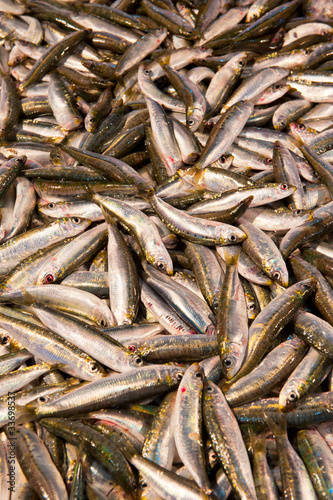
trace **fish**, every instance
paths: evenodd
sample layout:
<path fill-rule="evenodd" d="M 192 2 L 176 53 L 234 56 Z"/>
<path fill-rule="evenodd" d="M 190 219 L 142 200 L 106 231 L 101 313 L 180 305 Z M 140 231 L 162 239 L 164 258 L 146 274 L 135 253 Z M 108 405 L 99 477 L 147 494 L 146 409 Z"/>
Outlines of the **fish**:
<path fill-rule="evenodd" d="M 100 498 L 156 500 L 225 499 L 230 495 L 242 499 L 330 497 L 331 491 L 332 340 L 333 258 L 332 246 L 333 82 L 332 10 L 328 1 L 215 0 L 179 2 L 170 0 L 76 2 L 0 0 L 0 374 L 1 478 L 10 477 L 11 441 L 16 443 L 15 493 L 0 481 L 0 498 Z"/>

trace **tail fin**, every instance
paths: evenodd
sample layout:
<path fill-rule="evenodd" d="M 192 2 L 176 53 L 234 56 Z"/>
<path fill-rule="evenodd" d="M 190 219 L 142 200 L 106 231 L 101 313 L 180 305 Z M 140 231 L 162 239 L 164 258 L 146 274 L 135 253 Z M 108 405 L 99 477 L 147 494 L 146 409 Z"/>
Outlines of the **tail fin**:
<path fill-rule="evenodd" d="M 153 196 L 154 196 L 155 192 L 154 188 L 151 183 L 147 181 L 146 183 L 141 184 L 137 184 L 136 186 L 138 190 L 139 195 L 144 198 L 148 199 Z"/>
<path fill-rule="evenodd" d="M 257 452 L 256 451 L 256 450 L 261 451 L 265 451 L 266 449 L 266 434 L 261 425 L 257 425 L 253 424 L 255 425 L 249 425 L 248 428 L 249 435 L 252 447 L 253 453 Z"/>
<path fill-rule="evenodd" d="M 226 261 L 227 265 L 232 266 L 237 265 L 238 263 L 239 258 L 241 249 L 240 245 L 230 245 L 224 247 L 224 260 Z"/>
<path fill-rule="evenodd" d="M 278 412 L 272 412 L 268 413 L 264 413 L 264 416 L 267 423 L 271 431 L 274 435 L 275 436 L 286 436 L 287 434 L 287 418 L 285 414 Z"/>

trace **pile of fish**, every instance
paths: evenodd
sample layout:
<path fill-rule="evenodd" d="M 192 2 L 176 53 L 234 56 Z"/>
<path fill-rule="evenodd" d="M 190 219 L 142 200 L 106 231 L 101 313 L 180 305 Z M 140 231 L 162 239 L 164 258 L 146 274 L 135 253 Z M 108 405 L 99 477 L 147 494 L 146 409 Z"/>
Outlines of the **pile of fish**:
<path fill-rule="evenodd" d="M 220 500 L 333 499 L 333 4 L 332 0 L 180 0 L 116 0 L 112 3 L 59 0 L 0 0 L 0 499 L 99 500 Z"/>

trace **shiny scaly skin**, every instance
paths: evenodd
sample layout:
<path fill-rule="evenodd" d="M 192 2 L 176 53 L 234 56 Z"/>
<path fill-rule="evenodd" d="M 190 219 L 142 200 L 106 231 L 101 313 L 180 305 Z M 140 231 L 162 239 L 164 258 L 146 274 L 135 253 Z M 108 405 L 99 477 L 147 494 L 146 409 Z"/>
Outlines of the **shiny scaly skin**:
<path fill-rule="evenodd" d="M 244 290 L 240 280 L 237 267 L 240 249 L 236 247 L 237 254 L 231 258 L 227 255 L 225 274 L 223 280 L 219 304 L 217 314 L 217 336 L 223 375 L 229 380 L 235 376 L 241 367 L 246 353 L 248 342 L 248 322 L 247 307 Z"/>
<path fill-rule="evenodd" d="M 66 36 L 57 43 L 50 46 L 40 58 L 36 62 L 24 80 L 20 85 L 20 91 L 31 85 L 36 81 L 40 79 L 52 69 L 53 69 L 56 64 L 65 54 L 74 49 L 76 45 L 83 41 L 87 34 L 87 31 L 81 30 L 83 31 L 77 31 Z"/>
<path fill-rule="evenodd" d="M 315 348 L 310 348 L 308 352 L 295 368 L 286 381 L 280 391 L 279 398 L 279 406 L 281 411 L 288 411 L 304 396 L 308 394 L 313 390 L 316 389 L 327 375 L 332 366 L 333 361 L 320 353 Z"/>
<path fill-rule="evenodd" d="M 154 416 L 148 433 L 147 434 L 142 451 L 142 457 L 148 459 L 169 470 L 171 469 L 175 448 L 173 433 L 174 424 L 173 415 L 177 392 L 170 392 L 163 400 Z M 142 500 L 157 500 L 156 493 L 152 485 L 142 486 L 142 475 L 139 479 L 139 498 Z"/>
<path fill-rule="evenodd" d="M 267 355 L 260 364 L 249 373 L 234 383 L 227 391 L 225 395 L 226 399 L 231 407 L 237 406 L 254 401 L 258 398 L 265 396 L 267 394 L 290 374 L 293 369 L 297 367 L 305 353 L 306 347 L 303 342 L 295 337 L 279 345 L 269 353 Z"/>
<path fill-rule="evenodd" d="M 216 312 L 221 292 L 222 272 L 218 261 L 212 250 L 202 245 L 195 244 L 187 241 L 185 243 L 185 254 L 189 260 L 197 282 L 203 295 L 208 303 L 214 310 Z"/>
<path fill-rule="evenodd" d="M 5 196 L 16 178 L 21 172 L 24 165 L 26 161 L 27 157 L 23 155 L 10 159 L 3 163 L 0 167 L 0 209 L 2 208 Z"/>
<path fill-rule="evenodd" d="M 309 474 L 312 479 L 314 487 L 319 498 L 329 499 L 331 497 L 333 490 L 333 455 L 331 450 L 326 442 L 317 429 L 304 429 L 297 432 L 297 443 L 298 449 L 307 469 Z"/>
<path fill-rule="evenodd" d="M 225 112 L 214 126 L 210 134 L 201 156 L 195 167 L 202 169 L 212 164 L 226 152 L 236 136 L 238 135 L 243 128 L 247 120 L 253 112 L 253 103 L 246 99 L 245 101 L 237 102 Z"/>
<path fill-rule="evenodd" d="M 121 372 L 130 370 L 143 364 L 141 359 L 136 355 L 129 351 L 110 336 L 89 325 L 74 318 L 49 307 L 37 304 L 32 306 L 33 310 L 43 323 L 48 328 L 59 335 L 64 339 L 69 341 L 104 365 L 113 370 Z"/>
<path fill-rule="evenodd" d="M 250 372 L 260 361 L 281 329 L 288 323 L 297 310 L 311 294 L 315 287 L 315 283 L 314 279 L 310 279 L 301 281 L 290 287 L 271 301 L 265 309 L 261 311 L 251 325 L 249 331 L 249 338 L 248 355 L 242 367 L 233 380 L 233 382 Z"/>
<path fill-rule="evenodd" d="M 26 302 L 30 305 L 33 299 L 38 302 L 53 307 L 69 314 L 81 317 L 91 323 L 106 327 L 115 326 L 115 319 L 112 312 L 103 300 L 88 292 L 63 285 L 37 285 L 28 287 L 24 290 L 19 290 L 11 293 L 12 299 L 25 303 Z"/>
<path fill-rule="evenodd" d="M 202 404 L 203 378 L 200 366 L 194 362 L 187 370 L 177 392 L 174 415 L 175 442 L 177 450 L 182 461 L 199 487 L 207 493 L 209 493 L 210 489 L 209 481 L 207 476 L 202 437 Z"/>
<path fill-rule="evenodd" d="M 298 335 L 313 347 L 319 352 L 328 358 L 333 362 L 333 351 L 332 347 L 333 331 L 333 327 L 327 322 L 321 318 L 311 313 L 305 311 L 301 311 L 294 317 L 294 323 L 295 333 Z"/>
<path fill-rule="evenodd" d="M 290 229 L 283 238 L 280 244 L 280 250 L 284 258 L 288 257 L 294 250 L 308 242 L 312 241 L 328 233 L 333 228 L 333 202 L 329 202 L 323 206 L 316 208 L 313 212 L 313 220 L 307 222 L 295 228 Z"/>
<path fill-rule="evenodd" d="M 267 461 L 266 450 L 266 430 L 254 429 L 250 428 L 250 438 L 253 451 L 253 474 L 258 500 L 278 500 L 279 496 L 277 488 L 269 466 Z"/>
<path fill-rule="evenodd" d="M 323 316 L 324 319 L 333 327 L 333 290 L 319 270 L 311 264 L 297 255 L 290 256 L 290 261 L 294 272 L 297 278 L 316 279 L 316 288 L 314 297 L 314 301 L 316 306 Z"/>
<path fill-rule="evenodd" d="M 218 352 L 217 341 L 214 335 L 181 335 L 168 337 L 164 336 L 156 336 L 152 338 L 131 341 L 127 341 L 125 345 L 129 347 L 131 351 L 136 353 L 148 362 L 167 362 L 171 359 L 178 362 L 188 362 L 206 359 L 216 355 Z"/>
<path fill-rule="evenodd" d="M 27 367 L 18 369 L 8 373 L 2 374 L 0 377 L 0 396 L 4 396 L 5 394 L 12 393 L 25 386 L 30 382 L 35 380 L 42 375 L 46 374 L 48 372 L 52 369 L 52 365 L 48 363 L 40 363 Z"/>
<path fill-rule="evenodd" d="M 118 325 L 127 324 L 131 324 L 137 315 L 140 294 L 139 289 L 139 282 L 133 258 L 126 244 L 122 235 L 113 220 L 106 218 L 108 222 L 108 275 L 109 287 L 110 307 L 114 315 Z"/>
<path fill-rule="evenodd" d="M 0 274 L 6 274 L 20 262 L 34 254 L 40 249 L 49 247 L 53 244 L 80 233 L 91 223 L 87 220 L 67 218 L 60 218 L 41 227 L 37 227 L 19 235 L 6 242 L 0 246 L 0 257 L 1 261 L 0 268 Z"/>
<path fill-rule="evenodd" d="M 117 481 L 125 490 L 134 500 L 134 495 L 135 481 L 133 473 L 129 465 L 120 450 L 116 447 L 112 441 L 108 439 L 99 432 L 80 422 L 71 421 L 60 418 L 49 418 L 40 420 L 40 424 L 51 432 L 71 443 L 77 446 L 83 441 L 83 447 L 85 451 L 94 456 L 113 473 Z"/>
<path fill-rule="evenodd" d="M 242 222 L 239 227 L 247 234 L 247 239 L 243 242 L 242 247 L 249 257 L 273 280 L 287 288 L 289 276 L 286 264 L 279 250 L 269 236 L 254 225 L 248 222 Z"/>
<path fill-rule="evenodd" d="M 18 95 L 15 87 L 14 82 L 10 76 L 2 76 L 1 81 L 1 91 L 0 104 L 1 108 L 0 125 L 0 137 L 5 136 L 13 129 L 17 123 L 19 118 L 20 112 L 20 105 Z"/>
<path fill-rule="evenodd" d="M 248 208 L 243 215 L 239 218 L 239 222 L 249 222 L 264 231 L 280 231 L 287 230 L 300 225 L 308 221 L 313 220 L 313 212 L 309 210 L 300 211 L 298 210 L 288 210 L 288 209 L 281 211 L 263 207 L 263 208 L 258 207 L 256 208 Z"/>
<path fill-rule="evenodd" d="M 319 248 L 306 247 L 302 250 L 302 254 L 305 260 L 306 260 L 311 264 L 316 267 L 319 271 L 325 275 L 333 276 L 333 259 L 329 255 L 325 255 L 320 252 Z"/>
<path fill-rule="evenodd" d="M 73 95 L 66 86 L 63 79 L 59 74 L 54 72 L 50 76 L 50 81 L 48 89 L 48 93 L 49 103 L 53 113 L 57 121 L 65 131 L 69 131 L 77 129 L 81 127 L 83 121 L 82 117 L 77 108 Z"/>
<path fill-rule="evenodd" d="M 45 249 L 37 250 L 38 251 L 19 263 L 9 272 L 1 282 L 0 286 L 1 296 L 4 298 L 6 292 L 10 292 L 16 289 L 21 289 L 35 285 L 42 265 L 46 262 L 57 252 L 59 248 L 73 240 L 73 238 L 69 238 L 56 243 Z"/>
<path fill-rule="evenodd" d="M 120 200 L 94 195 L 94 201 L 100 204 L 107 213 L 121 222 L 121 223 L 132 235 L 136 237 L 145 256 L 147 261 L 158 267 L 168 274 L 172 274 L 172 261 L 162 240 L 155 224 L 144 213 Z"/>
<path fill-rule="evenodd" d="M 242 499 L 253 500 L 257 498 L 248 455 L 238 424 L 225 399 L 222 392 L 216 385 L 210 381 L 205 383 L 203 406 L 203 413 L 206 428 L 219 462 L 223 468 L 232 486 L 238 497 Z"/>
<path fill-rule="evenodd" d="M 276 141 L 274 145 L 273 154 L 273 168 L 277 182 L 285 183 L 289 185 L 295 186 L 296 190 L 290 197 L 291 202 L 290 204 L 291 208 L 300 209 L 305 209 L 304 192 L 297 166 L 289 150 L 280 142 Z"/>
<path fill-rule="evenodd" d="M 41 498 L 47 498 L 51 500 L 67 500 L 68 497 L 65 485 L 59 471 L 53 462 L 41 438 L 33 431 L 24 427 L 18 427 L 16 436 L 17 458 L 21 467 L 25 475 L 29 477 L 29 483 Z"/>
<path fill-rule="evenodd" d="M 102 223 L 87 231 L 75 238 L 74 240 L 63 246 L 41 267 L 36 284 L 49 284 L 53 282 L 58 282 L 86 262 L 90 260 L 106 241 L 107 237 L 107 225 Z"/>
<path fill-rule="evenodd" d="M 115 406 L 119 404 L 132 403 L 143 399 L 157 396 L 178 385 L 179 381 L 184 373 L 184 369 L 176 366 L 158 365 L 150 365 L 137 370 L 133 370 L 123 374 L 112 375 L 101 379 L 100 383 L 88 384 L 54 401 L 48 405 L 47 403 L 36 408 L 34 412 L 38 417 L 55 415 L 63 416 L 77 414 L 109 407 Z"/>
<path fill-rule="evenodd" d="M 245 240 L 245 234 L 237 228 L 227 224 L 214 221 L 203 220 L 173 207 L 154 194 L 148 198 L 152 206 L 157 214 L 170 230 L 184 238 L 195 243 L 211 245 L 220 244 L 231 244 Z"/>
<path fill-rule="evenodd" d="M 63 339 L 58 335 L 46 329 L 21 320 L 15 319 L 1 313 L 1 323 L 12 336 L 24 345 L 34 355 L 52 364 L 62 365 L 63 370 L 75 377 L 83 378 L 85 380 L 95 380 L 106 376 L 105 370 L 91 357 L 71 343 Z"/>
<path fill-rule="evenodd" d="M 209 496 L 207 495 L 192 481 L 166 469 L 151 461 L 138 455 L 136 455 L 131 458 L 131 463 L 138 469 L 140 473 L 152 487 L 155 491 L 155 495 L 154 500 L 158 499 L 157 495 L 161 496 L 165 500 L 173 500 L 177 497 L 177 500 L 186 500 L 190 498 L 192 500 L 209 500 Z"/>
<path fill-rule="evenodd" d="M 275 438 L 281 475 L 283 490 L 283 497 L 287 500 L 293 500 L 297 498 L 306 498 L 310 500 L 316 500 L 317 498 L 312 483 L 302 460 L 296 452 L 288 439 L 286 417 L 280 413 L 276 415 L 267 416 L 267 422 Z"/>
<path fill-rule="evenodd" d="M 319 394 L 309 395 L 297 402 L 295 408 L 286 413 L 288 426 L 300 428 L 311 425 L 315 425 L 332 420 L 331 419 L 333 408 L 333 392 L 325 392 Z M 279 403 L 278 398 L 267 398 L 233 408 L 233 412 L 240 424 L 266 423 L 265 413 L 280 412 Z"/>
<path fill-rule="evenodd" d="M 207 213 L 220 210 L 225 210 L 234 206 L 241 201 L 244 201 L 250 197 L 254 197 L 248 206 L 252 207 L 261 206 L 284 198 L 292 194 L 295 190 L 295 188 L 285 184 L 269 183 L 271 184 L 258 185 L 251 187 L 244 186 L 244 187 L 227 191 L 213 196 L 207 200 L 197 203 L 188 208 L 187 212 L 193 215 L 197 215 L 202 214 L 203 217 Z"/>

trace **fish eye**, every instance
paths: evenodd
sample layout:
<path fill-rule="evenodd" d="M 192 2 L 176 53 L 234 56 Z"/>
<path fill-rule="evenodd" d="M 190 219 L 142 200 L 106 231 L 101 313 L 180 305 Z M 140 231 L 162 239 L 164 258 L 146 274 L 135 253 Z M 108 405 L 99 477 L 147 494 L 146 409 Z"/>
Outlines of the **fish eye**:
<path fill-rule="evenodd" d="M 191 126 L 193 126 L 195 122 L 193 118 L 190 118 L 188 121 L 188 125 Z"/>
<path fill-rule="evenodd" d="M 286 121 L 284 119 L 280 119 L 280 125 L 284 127 L 286 125 Z"/>
<path fill-rule="evenodd" d="M 272 276 L 274 276 L 272 277 L 276 280 L 279 280 L 281 277 L 281 275 L 279 271 L 275 271 Z"/>
<path fill-rule="evenodd" d="M 56 152 L 54 152 L 53 155 L 54 158 L 59 159 L 60 159 L 60 154 Z"/>
<path fill-rule="evenodd" d="M 255 304 L 254 303 L 250 303 L 248 306 L 248 309 L 252 311 L 253 310 L 255 309 Z"/>
<path fill-rule="evenodd" d="M 195 375 L 196 378 L 201 379 L 202 379 L 202 374 L 199 372 L 198 371 Z"/>
<path fill-rule="evenodd" d="M 239 66 L 243 67 L 245 63 L 242 59 L 241 61 L 239 61 L 238 65 L 239 63 Z"/>
<path fill-rule="evenodd" d="M 81 219 L 77 217 L 72 217 L 71 220 L 73 223 L 77 225 L 81 223 Z"/>
<path fill-rule="evenodd" d="M 49 399 L 45 396 L 42 396 L 38 398 L 37 401 L 43 403 L 47 401 Z"/>
<path fill-rule="evenodd" d="M 181 381 L 183 377 L 183 373 L 182 372 L 178 372 L 176 375 L 176 379 L 179 381 Z"/>
<path fill-rule="evenodd" d="M 283 87 L 280 85 L 274 85 L 273 87 L 273 91 L 274 89 L 275 91 L 280 89 Z"/>
<path fill-rule="evenodd" d="M 140 483 L 140 487 L 144 489 L 145 487 L 146 489 L 148 485 L 146 481 L 144 480 L 143 479 Z"/>
<path fill-rule="evenodd" d="M 128 348 L 127 349 L 132 352 L 135 352 L 136 348 L 136 347 L 132 345 L 133 346 L 128 346 Z"/>
<path fill-rule="evenodd" d="M 55 204 L 53 203 L 49 203 L 47 206 L 48 209 L 52 209 L 55 208 Z"/>
<path fill-rule="evenodd" d="M 53 282 L 54 280 L 54 276 L 51 274 L 49 274 L 45 276 L 44 281 L 45 283 L 49 284 Z"/>
<path fill-rule="evenodd" d="M 310 55 L 311 53 L 312 52 L 308 49 L 307 49 L 304 51 L 305 55 Z"/>
<path fill-rule="evenodd" d="M 297 396 L 295 392 L 290 392 L 289 396 L 289 400 L 294 401 L 297 397 Z"/>
<path fill-rule="evenodd" d="M 231 367 L 233 363 L 231 358 L 225 358 L 223 361 L 223 366 L 224 364 L 225 368 L 229 368 Z"/>
<path fill-rule="evenodd" d="M 139 357 L 136 357 L 133 361 L 136 366 L 139 366 L 143 364 L 143 360 Z"/>
<path fill-rule="evenodd" d="M 106 327 L 107 325 L 107 323 L 105 319 L 101 319 L 100 324 L 102 327 Z"/>
<path fill-rule="evenodd" d="M 74 477 L 73 475 L 72 475 L 68 477 L 68 481 L 71 482 L 73 481 Z"/>
<path fill-rule="evenodd" d="M 288 185 L 286 184 L 282 184 L 281 187 L 282 190 L 287 190 L 288 189 Z"/>
<path fill-rule="evenodd" d="M 303 283 L 302 285 L 301 283 L 301 288 L 305 289 L 306 290 L 310 289 L 311 287 L 311 285 L 307 283 Z"/>
<path fill-rule="evenodd" d="M 166 269 L 165 268 L 165 264 L 164 263 L 160 261 L 159 263 L 158 261 L 156 265 L 157 269 L 162 270 Z"/>
<path fill-rule="evenodd" d="M 296 209 L 295 212 L 296 215 L 300 215 L 302 212 L 302 210 L 300 209 Z"/>
<path fill-rule="evenodd" d="M 90 364 L 90 371 L 94 373 L 98 371 L 98 366 L 97 364 L 93 362 L 93 363 Z"/>
<path fill-rule="evenodd" d="M 144 72 L 146 75 L 150 76 L 150 72 L 151 73 L 149 69 L 145 69 Z"/>
<path fill-rule="evenodd" d="M 205 47 L 201 47 L 200 46 L 199 51 L 204 52 L 208 51 L 207 50 L 207 48 Z"/>
<path fill-rule="evenodd" d="M 222 155 L 219 160 L 221 164 L 222 162 L 222 164 L 226 163 L 227 159 L 226 156 Z"/>
<path fill-rule="evenodd" d="M 2 337 L 0 341 L 1 345 L 3 345 L 7 344 L 9 340 L 7 336 L 3 337 Z"/>
<path fill-rule="evenodd" d="M 265 163 L 270 164 L 272 163 L 272 159 L 270 158 L 266 158 L 265 161 Z"/>
<path fill-rule="evenodd" d="M 228 239 L 230 240 L 228 241 L 235 242 L 237 241 L 237 238 L 235 234 L 231 234 Z"/>
<path fill-rule="evenodd" d="M 305 130 L 305 128 L 306 128 L 304 124 L 298 124 L 298 129 L 301 130 Z"/>
<path fill-rule="evenodd" d="M 213 393 L 214 392 L 214 388 L 213 387 L 209 385 L 206 389 L 207 392 L 209 393 Z"/>

